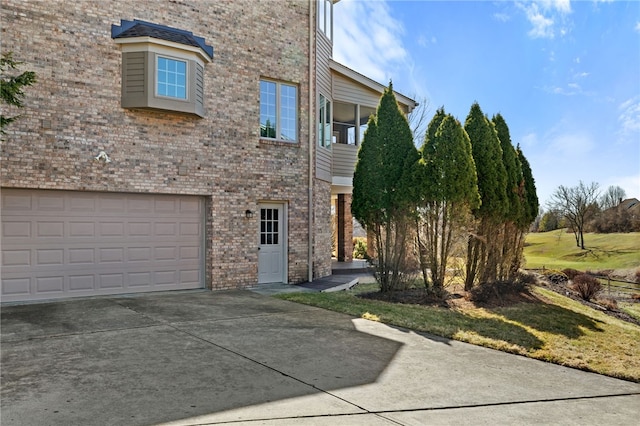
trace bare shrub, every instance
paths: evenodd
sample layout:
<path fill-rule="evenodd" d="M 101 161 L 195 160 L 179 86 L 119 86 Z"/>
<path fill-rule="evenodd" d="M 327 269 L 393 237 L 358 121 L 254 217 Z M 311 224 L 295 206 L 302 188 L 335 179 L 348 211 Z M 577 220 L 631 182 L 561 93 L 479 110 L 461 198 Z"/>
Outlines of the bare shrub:
<path fill-rule="evenodd" d="M 481 304 L 493 302 L 500 302 L 512 295 L 519 294 L 527 290 L 529 282 L 529 278 L 524 278 L 524 275 L 514 282 L 510 281 L 498 281 L 486 283 L 482 283 L 473 287 L 469 292 L 468 300 Z"/>
<path fill-rule="evenodd" d="M 573 280 L 574 277 L 580 274 L 582 274 L 583 273 L 575 269 L 570 268 L 567 268 L 562 270 L 562 272 L 566 275 L 569 280 Z"/>
<path fill-rule="evenodd" d="M 594 277 L 590 275 L 586 274 L 579 274 L 572 280 L 572 284 L 570 288 L 578 292 L 581 298 L 588 301 L 595 297 L 602 289 L 601 283 Z"/>
<path fill-rule="evenodd" d="M 635 271 L 635 282 L 640 284 L 640 268 Z"/>
<path fill-rule="evenodd" d="M 610 311 L 614 311 L 617 310 L 617 302 L 615 299 L 607 297 L 608 298 L 597 299 L 597 303 L 605 308 Z"/>

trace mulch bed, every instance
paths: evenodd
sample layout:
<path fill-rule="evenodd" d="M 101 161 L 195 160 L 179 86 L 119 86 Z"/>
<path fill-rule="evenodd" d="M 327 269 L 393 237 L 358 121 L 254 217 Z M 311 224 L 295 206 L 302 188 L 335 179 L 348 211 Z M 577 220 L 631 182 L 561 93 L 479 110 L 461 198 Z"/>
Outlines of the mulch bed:
<path fill-rule="evenodd" d="M 483 302 L 472 301 L 469 292 L 461 291 L 447 292 L 443 297 L 439 297 L 420 288 L 413 288 L 405 290 L 395 291 L 388 293 L 375 292 L 358 294 L 357 296 L 365 299 L 378 300 L 393 303 L 420 305 L 453 309 L 482 307 L 490 309 L 510 306 L 521 303 L 546 303 L 537 296 L 532 294 L 526 289 L 518 291 L 508 292 L 503 291 Z M 614 310 L 608 309 L 596 303 L 583 300 L 577 293 L 571 290 L 564 284 L 551 283 L 545 280 L 538 283 L 540 285 L 592 308 L 614 317 L 640 326 L 640 321 L 624 312 L 616 309 Z"/>

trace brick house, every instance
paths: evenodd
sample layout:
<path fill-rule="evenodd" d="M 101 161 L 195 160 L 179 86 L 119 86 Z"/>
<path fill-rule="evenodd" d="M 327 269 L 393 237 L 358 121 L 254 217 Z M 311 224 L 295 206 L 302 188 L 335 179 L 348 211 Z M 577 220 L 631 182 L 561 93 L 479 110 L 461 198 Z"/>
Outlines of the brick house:
<path fill-rule="evenodd" d="M 351 240 L 350 193 L 356 154 L 369 114 L 375 111 L 383 86 L 332 60 L 333 14 L 340 10 L 332 0 L 237 1 L 43 1 L 3 0 L 1 15 L 3 52 L 12 51 L 24 70 L 36 71 L 38 83 L 26 89 L 25 107 L 19 111 L 21 118 L 6 128 L 1 150 L 2 302 L 195 288 L 230 289 L 272 282 L 298 283 L 331 274 L 332 202 L 338 216 L 339 258 L 349 261 Z M 398 93 L 399 104 L 409 113 L 416 103 Z"/>

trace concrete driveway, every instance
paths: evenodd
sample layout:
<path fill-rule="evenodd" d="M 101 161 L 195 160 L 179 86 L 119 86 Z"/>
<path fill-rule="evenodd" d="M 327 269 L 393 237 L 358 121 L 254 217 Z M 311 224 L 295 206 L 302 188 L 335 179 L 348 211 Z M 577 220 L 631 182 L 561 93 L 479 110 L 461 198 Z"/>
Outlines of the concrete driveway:
<path fill-rule="evenodd" d="M 332 312 L 278 300 L 249 291 L 213 292 L 186 292 L 63 301 L 45 304 L 3 306 L 1 312 L 1 425 L 170 425 L 232 424 L 301 425 L 546 424 L 636 424 L 640 415 L 640 385 L 388 326 Z"/>

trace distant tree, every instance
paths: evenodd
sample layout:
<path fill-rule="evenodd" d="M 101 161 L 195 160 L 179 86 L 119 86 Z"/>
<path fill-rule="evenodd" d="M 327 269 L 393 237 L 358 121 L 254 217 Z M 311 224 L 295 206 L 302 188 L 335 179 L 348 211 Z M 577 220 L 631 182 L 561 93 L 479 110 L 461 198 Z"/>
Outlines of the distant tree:
<path fill-rule="evenodd" d="M 32 85 L 36 82 L 36 74 L 32 71 L 25 71 L 15 76 L 15 72 L 22 63 L 13 59 L 13 52 L 5 52 L 0 58 L 0 96 L 4 104 L 20 108 L 24 107 L 23 103 L 24 93 L 23 88 Z M 5 134 L 5 127 L 16 120 L 20 116 L 14 116 L 10 117 L 0 113 L 0 133 Z M 4 113 L 5 108 L 2 108 Z"/>
<path fill-rule="evenodd" d="M 373 235 L 375 243 L 375 259 L 378 279 L 383 293 L 399 288 L 406 276 L 405 263 L 407 259 L 407 240 L 415 212 L 415 164 L 419 158 L 407 119 L 399 108 L 390 83 L 381 98 L 375 115 L 370 118 L 358 155 L 353 182 L 352 214 Z"/>
<path fill-rule="evenodd" d="M 428 118 L 430 107 L 430 101 L 425 97 L 418 99 L 418 104 L 408 116 L 408 120 L 414 139 L 414 143 L 418 146 L 424 141 L 426 129 L 429 123 Z"/>
<path fill-rule="evenodd" d="M 439 295 L 443 292 L 448 260 L 454 243 L 461 235 L 460 229 L 468 223 L 471 209 L 479 207 L 480 199 L 478 191 L 476 170 L 471 151 L 471 144 L 468 136 L 459 121 L 452 116 L 445 114 L 443 107 L 436 112 L 427 129 L 424 143 L 421 148 L 421 158 L 418 171 L 420 194 L 419 199 L 417 237 L 420 265 L 423 273 L 424 284 L 428 287 L 428 270 L 430 273 L 434 291 Z"/>
<path fill-rule="evenodd" d="M 584 238 L 584 232 L 586 223 L 594 214 L 597 209 L 597 201 L 599 194 L 599 185 L 593 181 L 590 185 L 585 185 L 581 180 L 577 187 L 571 187 L 559 186 L 552 195 L 548 205 L 550 209 L 560 212 L 573 232 L 578 247 L 585 249 Z"/>
<path fill-rule="evenodd" d="M 558 212 L 554 210 L 551 210 L 544 212 L 541 218 L 539 226 L 539 232 L 546 232 L 554 230 L 559 229 L 561 225 L 560 220 L 560 216 Z"/>
<path fill-rule="evenodd" d="M 470 289 L 478 278 L 482 282 L 492 282 L 496 280 L 498 271 L 498 262 L 500 255 L 500 243 L 503 230 L 501 226 L 509 208 L 506 192 L 507 184 L 507 175 L 503 160 L 502 149 L 494 126 L 483 113 L 478 103 L 474 103 L 466 119 L 464 127 L 470 139 L 478 178 L 478 188 L 481 199 L 481 205 L 472 211 L 478 222 L 477 231 L 470 236 L 468 246 L 465 285 L 466 290 Z"/>
<path fill-rule="evenodd" d="M 605 210 L 610 208 L 617 207 L 626 197 L 626 193 L 624 189 L 619 186 L 609 186 L 605 193 L 600 197 L 599 201 L 600 209 Z"/>

